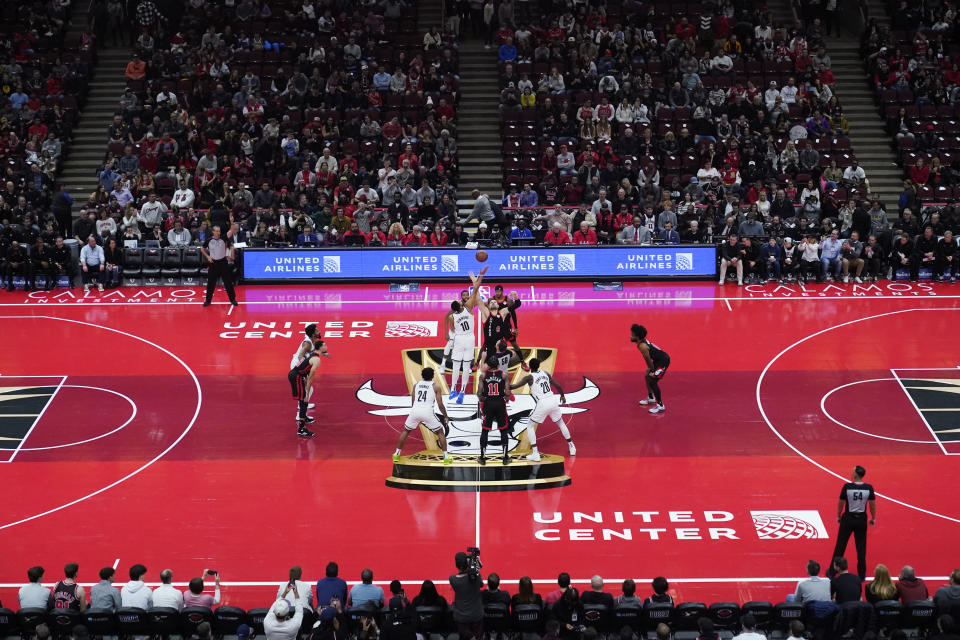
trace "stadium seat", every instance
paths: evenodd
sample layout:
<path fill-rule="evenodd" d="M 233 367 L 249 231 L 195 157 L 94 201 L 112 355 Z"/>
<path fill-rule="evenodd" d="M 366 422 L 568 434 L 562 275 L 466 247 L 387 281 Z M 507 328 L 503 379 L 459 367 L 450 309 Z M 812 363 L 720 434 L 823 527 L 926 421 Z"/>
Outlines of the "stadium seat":
<path fill-rule="evenodd" d="M 84 613 L 84 623 L 87 628 L 90 635 L 94 637 L 113 636 L 119 634 L 116 616 L 113 611 L 105 609 L 98 609 L 88 608 Z"/>
<path fill-rule="evenodd" d="M 55 609 L 49 613 L 49 624 L 52 635 L 56 637 L 69 637 L 75 626 L 84 622 L 83 616 L 78 610 L 62 609 Z"/>
<path fill-rule="evenodd" d="M 674 626 L 675 630 L 694 631 L 698 630 L 698 622 L 700 618 L 708 616 L 708 608 L 703 602 L 684 602 L 676 606 L 674 613 Z"/>
<path fill-rule="evenodd" d="M 197 606 L 186 607 L 180 611 L 180 618 L 181 632 L 185 638 L 196 634 L 196 630 L 198 626 L 204 622 L 209 623 L 213 629 L 216 622 L 213 612 L 209 607 Z"/>
<path fill-rule="evenodd" d="M 123 281 L 127 286 L 139 286 L 142 282 L 142 270 L 141 272 L 143 248 L 124 248 L 124 254 Z"/>
<path fill-rule="evenodd" d="M 721 630 L 733 631 L 739 627 L 740 607 L 737 603 L 729 602 L 717 602 L 710 605 L 708 611 L 709 617 L 714 623 L 716 629 Z"/>
<path fill-rule="evenodd" d="M 123 607 L 118 610 L 116 615 L 118 635 L 127 637 L 132 636 L 143 636 L 152 634 L 151 622 L 147 611 L 143 609 L 134 607 Z"/>
<path fill-rule="evenodd" d="M 48 610 L 40 608 L 22 608 L 17 611 L 16 616 L 16 623 L 22 636 L 25 635 L 30 636 L 35 635 L 35 629 L 37 625 L 48 623 L 49 619 Z"/>
<path fill-rule="evenodd" d="M 675 610 L 673 605 L 669 603 L 652 603 L 644 605 L 643 615 L 644 623 L 644 629 L 648 632 L 653 632 L 658 624 L 663 623 L 673 626 Z"/>
<path fill-rule="evenodd" d="M 745 615 L 749 614 L 754 616 L 758 629 L 764 630 L 768 629 L 773 619 L 774 609 L 772 603 L 765 601 L 750 601 L 740 606 L 740 614 Z"/>
<path fill-rule="evenodd" d="M 265 608 L 254 608 L 247 611 L 248 623 L 251 627 L 256 635 L 262 635 L 265 633 L 263 623 L 266 616 L 269 612 L 269 609 Z"/>
<path fill-rule="evenodd" d="M 165 638 L 174 635 L 180 635 L 182 628 L 179 610 L 169 607 L 156 607 L 147 611 L 151 632 L 155 635 Z"/>
<path fill-rule="evenodd" d="M 300 629 L 300 633 L 303 637 L 309 635 L 314 625 L 317 621 L 318 617 L 316 613 L 313 609 L 305 607 L 303 610 L 303 617 Z"/>
<path fill-rule="evenodd" d="M 414 621 L 415 627 L 418 633 L 428 637 L 432 634 L 442 634 L 445 627 L 445 618 L 444 609 L 438 606 L 419 606 L 414 609 Z"/>
<path fill-rule="evenodd" d="M 792 602 L 782 602 L 774 605 L 773 616 L 771 622 L 771 631 L 777 631 L 784 632 L 789 628 L 789 624 L 794 620 L 802 620 L 804 616 L 804 608 L 800 603 Z"/>
<path fill-rule="evenodd" d="M 583 621 L 586 626 L 594 627 L 602 636 L 612 631 L 612 623 L 613 619 L 612 612 L 606 605 L 600 604 L 588 604 L 583 606 Z"/>
<path fill-rule="evenodd" d="M 488 603 L 484 605 L 484 630 L 497 633 L 505 633 L 509 630 L 510 626 L 509 606 L 504 603 Z"/>
<path fill-rule="evenodd" d="M 162 250 L 162 254 L 161 283 L 165 286 L 176 286 L 180 284 L 181 269 L 182 261 L 182 249 L 178 247 L 168 247 Z"/>
<path fill-rule="evenodd" d="M 141 269 L 143 286 L 155 286 L 159 284 L 161 279 L 162 249 L 150 247 L 144 249 Z"/>
<path fill-rule="evenodd" d="M 238 627 L 244 624 L 249 624 L 249 618 L 247 612 L 242 608 L 231 606 L 219 606 L 214 612 L 214 616 L 216 620 L 215 628 L 218 635 L 236 635 Z"/>
<path fill-rule="evenodd" d="M 18 628 L 16 613 L 11 609 L 0 607 L 0 638 L 4 638 L 9 636 L 16 635 Z"/>
<path fill-rule="evenodd" d="M 629 626 L 635 633 L 639 633 L 642 628 L 642 607 L 638 606 L 623 605 L 621 604 L 616 606 L 612 613 L 614 629 L 621 629 L 625 626 Z"/>
<path fill-rule="evenodd" d="M 544 621 L 544 613 L 540 605 L 534 604 L 519 604 L 512 607 L 511 614 L 511 626 L 513 630 L 519 633 L 541 633 Z"/>
<path fill-rule="evenodd" d="M 925 636 L 928 631 L 935 627 L 937 613 L 935 605 L 930 601 L 917 601 L 903 605 L 901 628 L 909 630 L 917 630 L 918 635 Z"/>
<path fill-rule="evenodd" d="M 181 266 L 181 279 L 180 284 L 187 286 L 196 286 L 200 281 L 200 268 L 202 264 L 202 255 L 199 248 L 195 247 L 188 247 L 183 250 Z"/>

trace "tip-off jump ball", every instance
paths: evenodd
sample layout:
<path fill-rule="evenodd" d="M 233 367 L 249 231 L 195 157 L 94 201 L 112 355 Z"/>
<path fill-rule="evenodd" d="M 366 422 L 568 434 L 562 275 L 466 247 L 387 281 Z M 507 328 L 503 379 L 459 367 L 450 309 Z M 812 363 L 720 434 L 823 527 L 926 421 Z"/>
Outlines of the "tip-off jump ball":
<path fill-rule="evenodd" d="M 484 262 L 487 260 L 488 256 L 487 252 L 485 250 L 481 249 L 476 252 L 476 260 L 479 262 Z"/>

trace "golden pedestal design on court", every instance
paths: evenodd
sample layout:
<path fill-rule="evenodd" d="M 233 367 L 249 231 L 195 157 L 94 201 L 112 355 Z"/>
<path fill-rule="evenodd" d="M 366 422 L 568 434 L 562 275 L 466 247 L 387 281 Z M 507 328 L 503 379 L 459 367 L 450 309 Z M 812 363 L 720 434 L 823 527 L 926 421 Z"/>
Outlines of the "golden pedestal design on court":
<path fill-rule="evenodd" d="M 472 443 L 474 436 L 479 442 L 479 432 L 463 432 L 457 425 L 468 424 L 473 427 L 480 423 L 475 395 L 471 394 L 470 404 L 457 405 L 443 397 L 450 418 L 448 443 L 460 443 L 469 453 L 451 453 L 453 463 L 445 466 L 437 437 L 421 424 L 419 428 L 426 450 L 407 456 L 394 463 L 392 475 L 386 479 L 386 486 L 415 490 L 446 491 L 497 491 L 528 490 L 561 487 L 571 484 L 571 478 L 565 474 L 563 456 L 542 453 L 540 462 L 529 461 L 524 457 L 532 451 L 525 428 L 516 438 L 511 437 L 508 452 L 510 464 L 502 465 L 502 447 L 499 433 L 493 430 L 488 444 L 486 465 L 480 465 Z M 409 391 L 421 378 L 421 370 L 426 366 L 438 370 L 443 357 L 443 349 L 407 349 L 402 352 L 404 376 Z M 528 415 L 533 405 L 528 386 L 516 388 L 517 402 L 508 404 L 511 426 Z M 524 360 L 539 358 L 541 370 L 553 374 L 557 353 L 553 348 L 525 348 Z M 509 366 L 508 379 L 511 384 L 528 375 L 516 360 Z M 479 383 L 479 371 L 471 375 L 471 386 L 475 393 Z M 445 372 L 440 372 L 445 395 L 449 393 Z"/>

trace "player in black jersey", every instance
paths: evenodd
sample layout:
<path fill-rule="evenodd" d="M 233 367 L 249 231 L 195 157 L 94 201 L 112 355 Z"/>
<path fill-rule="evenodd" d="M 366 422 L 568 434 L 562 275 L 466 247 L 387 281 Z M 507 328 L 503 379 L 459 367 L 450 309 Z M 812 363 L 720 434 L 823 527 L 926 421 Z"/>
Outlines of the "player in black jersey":
<path fill-rule="evenodd" d="M 504 319 L 504 333 L 503 338 L 514 350 L 520 361 L 521 368 L 525 371 L 530 371 L 529 365 L 524 360 L 517 340 L 518 336 L 518 322 L 516 310 L 521 307 L 521 302 L 516 291 L 511 291 L 509 297 L 504 294 L 504 290 L 502 285 L 496 285 L 494 292 L 494 299 L 499 304 L 501 309 L 507 308 L 508 312 Z"/>
<path fill-rule="evenodd" d="M 868 523 L 875 526 L 876 516 L 876 501 L 874 487 L 863 481 L 866 471 L 863 466 L 857 465 L 851 474 L 851 480 L 842 487 L 839 498 L 837 512 L 837 520 L 840 525 L 832 558 L 844 557 L 850 535 L 854 536 L 857 558 L 857 571 L 861 581 L 865 579 L 867 570 L 866 553 Z M 832 577 L 832 565 L 827 577 Z M 869 509 L 869 521 L 867 514 Z"/>
<path fill-rule="evenodd" d="M 637 347 L 643 356 L 647 366 L 645 378 L 648 394 L 647 399 L 639 401 L 641 405 L 656 404 L 648 411 L 652 414 L 664 413 L 665 409 L 663 404 L 659 384 L 659 380 L 663 378 L 670 363 L 669 355 L 647 339 L 647 329 L 639 324 L 632 324 L 631 329 L 631 342 L 637 343 Z"/>
<path fill-rule="evenodd" d="M 520 306 L 519 298 L 503 306 L 492 298 L 484 304 L 478 305 L 481 311 L 481 318 L 483 322 L 483 332 L 484 340 L 478 358 L 479 363 L 485 362 L 489 356 L 496 352 L 496 346 L 499 340 L 514 338 L 509 326 L 510 313 Z M 515 354 L 526 370 L 528 369 L 523 362 L 523 356 L 518 347 L 514 346 Z"/>
<path fill-rule="evenodd" d="M 493 422 L 496 421 L 500 434 L 503 451 L 503 465 L 509 464 L 509 459 L 507 454 L 509 422 L 506 407 L 506 396 L 508 384 L 503 374 L 498 367 L 498 363 L 495 357 L 491 356 L 485 362 L 488 368 L 482 379 L 478 396 L 481 402 L 481 409 L 483 417 L 482 428 L 480 443 L 481 450 L 479 462 L 482 466 L 486 464 L 485 452 Z"/>
<path fill-rule="evenodd" d="M 297 435 L 303 437 L 311 437 L 316 434 L 306 428 L 306 424 L 315 421 L 312 417 L 307 416 L 307 404 L 308 390 L 312 387 L 316 371 L 319 367 L 322 355 L 327 354 L 327 348 L 322 340 L 317 339 L 314 343 L 314 349 L 305 355 L 288 373 L 288 379 L 290 383 L 293 397 L 297 399 L 298 405 L 298 413 L 297 420 L 298 428 Z"/>

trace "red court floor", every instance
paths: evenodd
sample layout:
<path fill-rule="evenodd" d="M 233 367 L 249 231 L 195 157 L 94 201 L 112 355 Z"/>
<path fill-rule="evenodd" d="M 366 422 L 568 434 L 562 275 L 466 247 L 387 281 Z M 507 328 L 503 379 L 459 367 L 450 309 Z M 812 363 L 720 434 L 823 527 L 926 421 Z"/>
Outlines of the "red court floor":
<path fill-rule="evenodd" d="M 782 600 L 810 557 L 828 562 L 836 534 L 835 509 L 840 486 L 854 464 L 863 464 L 880 494 L 878 525 L 870 531 L 868 564 L 912 565 L 935 585 L 959 563 L 960 493 L 948 489 L 960 463 L 951 412 L 960 408 L 960 362 L 955 330 L 960 324 L 960 287 L 919 284 L 718 287 L 715 283 L 633 283 L 620 292 L 594 291 L 591 284 L 506 285 L 520 293 L 520 345 L 558 350 L 554 376 L 569 393 L 592 383 L 600 392 L 567 416 L 579 453 L 571 459 L 555 426 L 548 422 L 538 433 L 542 452 L 564 455 L 572 484 L 563 488 L 495 493 L 410 491 L 384 486 L 402 417 L 370 414 L 385 407 L 357 399 L 364 382 L 383 396 L 407 395 L 401 350 L 444 346 L 436 327 L 460 287 L 454 284 L 425 286 L 415 293 L 388 293 L 386 286 L 241 286 L 239 307 L 231 309 L 221 291 L 210 309 L 195 289 L 122 289 L 84 296 L 81 291 L 0 295 L 0 428 L 18 429 L 15 406 L 43 407 L 23 441 L 0 432 L 0 549 L 0 600 L 9 606 L 30 565 L 43 564 L 52 582 L 66 561 L 80 562 L 82 582 L 94 582 L 99 567 L 117 564 L 121 580 L 134 562 L 147 565 L 149 581 L 171 567 L 179 584 L 211 567 L 221 573 L 227 604 L 265 607 L 290 565 L 302 564 L 306 578 L 317 579 L 330 559 L 340 562 L 342 576 L 352 581 L 369 565 L 378 581 L 446 580 L 456 551 L 478 544 L 486 568 L 510 581 L 529 574 L 544 592 L 563 569 L 582 581 L 597 573 L 608 579 L 669 577 L 679 598 L 689 600 Z M 322 325 L 333 358 L 324 360 L 315 393 L 316 438 L 297 439 L 286 373 L 304 323 Z M 667 412 L 653 417 L 636 403 L 644 394 L 641 359 L 628 335 L 633 321 L 647 325 L 650 339 L 670 353 L 673 362 L 662 384 Z M 420 438 L 413 436 L 405 453 L 417 451 Z"/>

